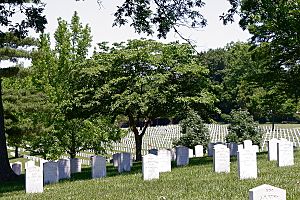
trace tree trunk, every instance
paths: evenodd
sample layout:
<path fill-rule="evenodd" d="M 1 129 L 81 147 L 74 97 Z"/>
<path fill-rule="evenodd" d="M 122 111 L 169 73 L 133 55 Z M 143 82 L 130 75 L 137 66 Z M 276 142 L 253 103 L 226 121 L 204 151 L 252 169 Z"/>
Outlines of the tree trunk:
<path fill-rule="evenodd" d="M 15 179 L 18 177 L 13 171 L 10 166 L 7 149 L 5 132 L 4 129 L 4 112 L 2 98 L 2 79 L 0 79 L 0 182 L 2 182 Z"/>
<path fill-rule="evenodd" d="M 19 146 L 15 146 L 15 158 L 19 158 L 18 147 Z"/>
<path fill-rule="evenodd" d="M 135 137 L 136 151 L 136 161 L 142 161 L 142 143 L 143 137 L 145 133 L 147 128 L 150 123 L 151 120 L 149 119 L 147 119 L 143 125 L 143 127 L 141 133 L 139 133 L 135 122 L 136 122 L 133 116 L 129 114 L 128 116 L 129 118 L 129 125 L 131 129 L 134 133 Z M 138 120 L 137 121 L 138 123 Z"/>
<path fill-rule="evenodd" d="M 142 161 L 142 151 L 141 153 L 142 149 L 142 139 L 143 139 L 142 135 L 136 134 L 135 135 L 136 151 L 136 161 Z"/>

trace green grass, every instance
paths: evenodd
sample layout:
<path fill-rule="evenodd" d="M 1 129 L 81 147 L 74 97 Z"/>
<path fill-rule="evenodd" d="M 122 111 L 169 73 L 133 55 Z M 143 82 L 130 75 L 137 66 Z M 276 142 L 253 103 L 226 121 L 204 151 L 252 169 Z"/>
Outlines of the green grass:
<path fill-rule="evenodd" d="M 298 128 L 299 129 L 300 128 L 300 124 L 275 124 L 274 123 L 275 127 L 286 129 L 293 128 Z M 259 124 L 259 126 L 267 126 L 271 127 L 273 125 L 270 123 L 266 124 Z"/>
<path fill-rule="evenodd" d="M 227 174 L 220 174 L 212 172 L 212 158 L 195 158 L 190 160 L 189 166 L 183 167 L 178 167 L 172 166 L 172 172 L 164 173 L 160 173 L 160 180 L 146 181 L 142 181 L 141 163 L 134 163 L 131 173 L 118 174 L 116 169 L 109 164 L 107 168 L 108 174 L 106 178 L 92 180 L 90 177 L 91 172 L 89 168 L 83 168 L 82 172 L 75 175 L 69 180 L 62 181 L 57 184 L 49 185 L 45 185 L 43 194 L 25 194 L 24 174 L 19 181 L 12 182 L 0 185 L 0 196 L 3 199 L 118 199 L 122 200 L 135 199 L 156 199 L 160 200 L 169 199 L 224 199 L 228 200 L 237 199 L 237 200 L 248 199 L 248 191 L 252 188 L 264 184 L 268 184 L 288 190 L 287 191 L 287 199 L 300 199 L 300 151 L 295 151 L 295 165 L 290 167 L 284 167 L 280 168 L 276 166 L 276 162 L 271 162 L 267 161 L 267 153 L 260 153 L 258 156 L 258 165 L 259 173 L 257 179 L 247 180 L 239 180 L 237 172 L 237 163 L 235 158 L 232 158 L 231 165 L 231 172 Z"/>

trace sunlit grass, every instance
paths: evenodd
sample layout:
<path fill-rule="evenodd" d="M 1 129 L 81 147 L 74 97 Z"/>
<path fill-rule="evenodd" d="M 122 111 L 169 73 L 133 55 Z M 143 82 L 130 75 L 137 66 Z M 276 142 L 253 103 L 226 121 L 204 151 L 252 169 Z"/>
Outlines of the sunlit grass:
<path fill-rule="evenodd" d="M 231 172 L 227 174 L 217 174 L 212 171 L 212 158 L 195 158 L 190 160 L 189 166 L 178 168 L 172 165 L 172 172 L 164 173 L 160 174 L 160 179 L 152 181 L 142 181 L 141 163 L 134 163 L 131 173 L 118 174 L 116 169 L 110 163 L 107 168 L 108 176 L 102 179 L 90 179 L 90 168 L 83 168 L 82 172 L 75 175 L 69 180 L 62 181 L 58 184 L 46 185 L 42 194 L 25 194 L 24 182 L 24 178 L 15 182 L 0 185 L 0 196 L 4 199 L 119 199 L 123 200 L 132 199 L 225 199 L 248 199 L 248 190 L 262 184 L 268 184 L 288 190 L 287 191 L 287 199 L 299 199 L 300 195 L 300 151 L 295 152 L 295 166 L 279 168 L 276 163 L 267 161 L 267 153 L 262 153 L 258 155 L 258 167 L 259 171 L 258 178 L 254 180 L 239 180 L 237 172 L 237 163 L 235 158 L 231 158 Z"/>

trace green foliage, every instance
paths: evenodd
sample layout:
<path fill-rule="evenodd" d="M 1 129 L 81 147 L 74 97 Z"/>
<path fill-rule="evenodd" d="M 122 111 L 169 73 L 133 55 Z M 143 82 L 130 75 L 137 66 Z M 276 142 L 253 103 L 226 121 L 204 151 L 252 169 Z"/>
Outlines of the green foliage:
<path fill-rule="evenodd" d="M 126 43 L 115 44 L 110 48 L 104 42 L 99 45 L 100 51 L 94 55 L 92 59 L 82 64 L 83 69 L 73 72 L 77 85 L 77 89 L 72 107 L 69 111 L 69 116 L 74 116 L 79 113 L 83 116 L 89 117 L 97 113 L 114 116 L 124 115 L 128 118 L 130 128 L 135 134 L 137 145 L 137 154 L 141 152 L 142 137 L 151 121 L 158 117 L 173 117 L 177 115 L 188 106 L 202 111 L 203 115 L 206 116 L 214 109 L 215 96 L 210 92 L 211 88 L 210 82 L 207 77 L 208 71 L 200 62 L 193 50 L 189 45 L 175 43 L 165 44 L 151 40 L 131 40 Z M 136 157 L 141 160 L 141 153 Z M 137 127 L 141 125 L 141 132 Z"/>
<path fill-rule="evenodd" d="M 203 121 L 199 115 L 194 111 L 190 109 L 187 114 L 186 118 L 181 121 L 180 123 L 182 130 L 182 135 L 178 140 L 173 142 L 173 145 L 176 146 L 182 145 L 192 149 L 197 145 L 202 145 L 205 147 L 208 145 L 209 141 L 209 133 L 208 129 L 203 122 Z"/>
<path fill-rule="evenodd" d="M 37 32 L 42 32 L 45 28 L 45 24 L 47 23 L 46 18 L 43 14 L 45 4 L 44 4 L 39 0 L 6 0 L 0 4 L 0 25 L 5 27 L 9 27 L 9 32 L 15 36 L 19 38 L 23 38 L 28 35 L 29 29 L 33 29 Z M 4 32 L 0 31 L 0 41 L 4 37 L 6 37 Z M 16 16 L 21 14 L 21 17 L 16 17 Z"/>
<path fill-rule="evenodd" d="M 258 128 L 258 123 L 254 122 L 253 118 L 248 111 L 244 110 L 234 110 L 230 113 L 231 115 L 231 119 L 230 124 L 228 128 L 229 133 L 226 137 L 226 141 L 228 142 L 232 142 L 241 143 L 245 140 L 252 140 L 253 144 L 255 144 L 259 145 L 262 140 L 262 136 L 263 136 L 262 132 Z"/>
<path fill-rule="evenodd" d="M 115 18 L 114 25 L 125 25 L 128 21 L 128 17 L 132 21 L 130 25 L 134 27 L 135 31 L 138 33 L 146 33 L 151 36 L 154 32 L 153 25 L 157 27 L 158 37 L 161 38 L 166 38 L 167 33 L 173 29 L 176 33 L 179 26 L 187 26 L 192 28 L 205 26 L 207 22 L 200 12 L 200 8 L 206 4 L 201 0 L 192 0 L 178 1 L 170 0 L 172 1 L 158 0 L 152 1 L 146 0 L 142 0 L 138 1 L 134 0 L 129 0 L 124 2 L 121 6 L 119 6 L 115 14 Z M 156 7 L 155 11 L 152 7 Z"/>
<path fill-rule="evenodd" d="M 3 97 L 5 120 L 5 131 L 7 135 L 8 143 L 11 146 L 23 147 L 35 154 L 43 155 L 43 157 L 48 159 L 53 156 L 52 152 L 56 149 L 55 142 L 51 141 L 51 137 L 47 137 L 50 133 L 52 129 L 51 125 L 48 121 L 53 112 L 53 107 L 46 95 L 36 89 L 32 83 L 32 72 L 31 68 L 23 68 L 21 66 L 19 72 L 16 76 L 3 80 L 3 88 L 4 92 Z M 38 138 L 48 142 L 48 145 L 40 143 Z"/>
<path fill-rule="evenodd" d="M 75 12 L 70 24 L 61 19 L 58 19 L 58 27 L 54 35 L 56 43 L 54 51 L 51 49 L 50 44 L 49 35 L 41 35 L 39 47 L 38 51 L 34 53 L 33 66 L 33 81 L 38 90 L 46 94 L 50 102 L 54 108 L 55 117 L 51 116 L 48 119 L 53 129 L 45 135 L 38 136 L 34 143 L 36 147 L 41 144 L 39 149 L 43 147 L 48 147 L 48 141 L 55 142 L 57 148 L 49 149 L 57 155 L 65 151 L 73 158 L 75 157 L 77 152 L 88 149 L 92 149 L 101 154 L 108 147 L 110 142 L 118 140 L 122 136 L 121 132 L 110 120 L 97 116 L 90 116 L 85 120 L 77 113 L 70 113 L 75 89 L 77 86 L 77 75 L 72 72 L 80 70 L 80 64 L 86 60 L 88 49 L 91 45 L 91 37 L 90 28 L 81 24 L 78 14 Z M 50 138 L 46 140 L 43 138 Z"/>

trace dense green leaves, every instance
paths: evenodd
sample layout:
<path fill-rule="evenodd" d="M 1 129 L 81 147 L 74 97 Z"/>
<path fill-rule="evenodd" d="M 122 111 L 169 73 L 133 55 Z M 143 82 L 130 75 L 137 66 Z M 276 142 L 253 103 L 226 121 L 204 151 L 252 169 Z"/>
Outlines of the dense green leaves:
<path fill-rule="evenodd" d="M 181 121 L 180 123 L 182 130 L 182 136 L 177 140 L 172 143 L 176 146 L 180 145 L 185 146 L 191 149 L 192 149 L 197 145 L 202 145 L 205 147 L 208 145 L 209 141 L 209 132 L 203 121 L 199 115 L 194 111 L 190 109 L 187 113 L 187 114 L 186 118 Z"/>
<path fill-rule="evenodd" d="M 202 66 L 189 45 L 176 43 L 164 44 L 150 40 L 132 40 L 125 44 L 115 44 L 111 49 L 102 42 L 99 52 L 94 55 L 92 59 L 83 64 L 83 70 L 73 72 L 80 75 L 76 81 L 78 89 L 74 103 L 69 115 L 80 112 L 84 116 L 88 117 L 96 113 L 106 114 L 110 114 L 114 116 L 123 115 L 128 117 L 131 130 L 135 133 L 136 141 L 141 142 L 147 127 L 151 121 L 158 117 L 174 117 L 179 115 L 185 109 L 189 106 L 199 110 L 203 111 L 204 115 L 212 111 L 214 107 L 215 96 L 210 92 L 211 88 L 209 80 L 207 77 L 208 70 Z M 137 159 L 141 159 L 141 155 L 137 144 Z M 137 126 L 141 126 L 140 132 Z"/>
<path fill-rule="evenodd" d="M 182 26 L 194 28 L 197 27 L 202 27 L 206 25 L 206 20 L 200 12 L 200 8 L 206 4 L 201 0 L 191 0 L 177 1 L 171 0 L 167 1 L 163 0 L 126 0 L 118 9 L 115 14 L 115 18 L 114 25 L 124 25 L 127 23 L 134 27 L 135 31 L 139 33 L 146 33 L 151 36 L 156 28 L 158 39 L 159 38 L 166 38 L 168 32 L 172 30 L 178 32 L 178 27 Z M 129 23 L 128 19 L 132 20 Z M 152 26 L 157 26 L 155 28 Z"/>
<path fill-rule="evenodd" d="M 50 102 L 55 109 L 55 118 L 48 118 L 54 129 L 50 133 L 46 133 L 45 137 L 51 137 L 51 140 L 45 140 L 41 137 L 40 143 L 46 142 L 45 146 L 47 147 L 48 141 L 55 141 L 59 149 L 68 153 L 74 158 L 77 152 L 87 149 L 93 149 L 98 153 L 103 153 L 111 141 L 115 141 L 119 139 L 122 133 L 109 119 L 109 116 L 106 118 L 98 116 L 89 116 L 89 118 L 82 120 L 83 117 L 77 113 L 70 113 L 74 92 L 77 86 L 76 77 L 72 72 L 80 69 L 81 65 L 86 59 L 91 40 L 90 27 L 82 25 L 76 12 L 75 13 L 70 24 L 60 18 L 58 21 L 58 27 L 54 35 L 56 41 L 55 50 L 51 49 L 48 35 L 41 35 L 39 48 L 35 55 L 33 61 L 33 70 L 34 74 L 33 79 L 34 84 L 39 90 L 46 94 Z"/>
<path fill-rule="evenodd" d="M 245 140 L 250 140 L 255 144 L 260 145 L 261 140 L 263 135 L 262 136 L 262 132 L 258 128 L 258 124 L 254 122 L 253 118 L 248 111 L 244 110 L 234 110 L 230 113 L 231 117 L 230 124 L 228 128 L 229 132 L 229 133 L 226 137 L 226 141 L 228 142 L 232 142 L 241 143 Z"/>

